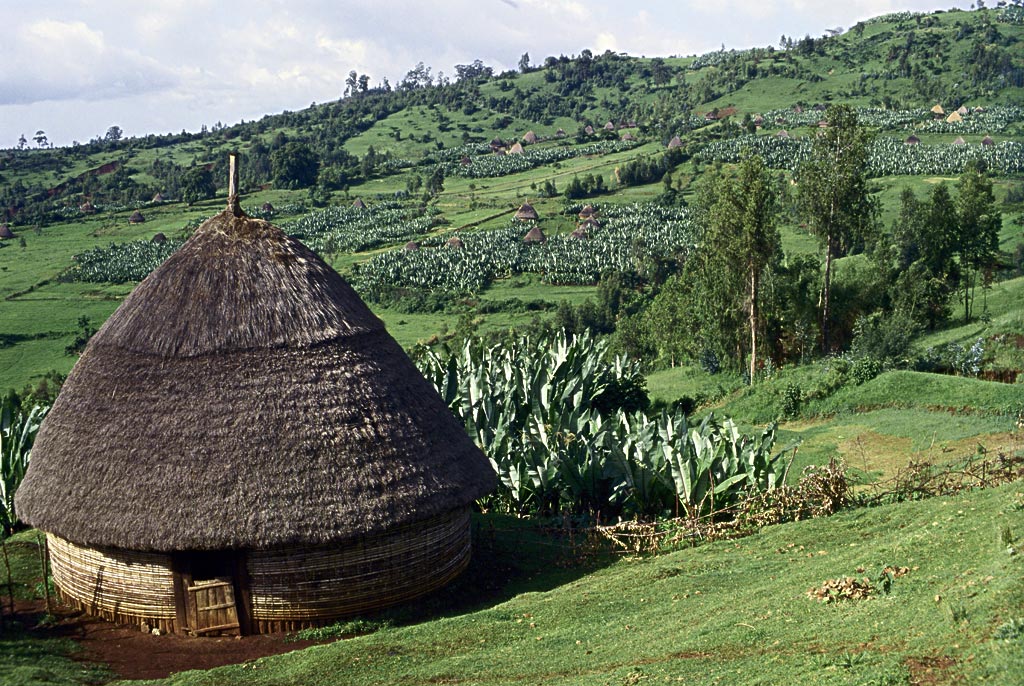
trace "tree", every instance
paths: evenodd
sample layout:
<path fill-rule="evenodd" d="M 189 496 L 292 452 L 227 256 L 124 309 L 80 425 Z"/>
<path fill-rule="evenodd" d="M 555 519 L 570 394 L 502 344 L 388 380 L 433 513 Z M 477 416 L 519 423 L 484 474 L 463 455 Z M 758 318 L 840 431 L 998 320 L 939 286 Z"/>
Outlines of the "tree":
<path fill-rule="evenodd" d="M 530 57 L 528 52 L 525 52 L 520 58 L 518 64 L 519 71 L 524 74 L 528 72 L 530 68 Z"/>
<path fill-rule="evenodd" d="M 291 188 L 302 188 L 310 186 L 316 182 L 319 166 L 319 161 L 316 155 L 306 143 L 297 141 L 290 141 L 272 152 L 270 159 L 273 182 L 280 187 Z"/>
<path fill-rule="evenodd" d="M 876 222 L 876 206 L 869 194 L 866 176 L 868 135 L 858 124 L 856 112 L 849 105 L 832 105 L 826 112 L 827 127 L 820 129 L 812 144 L 811 157 L 798 168 L 797 206 L 800 215 L 821 242 L 824 253 L 824 268 L 821 299 L 821 324 L 822 352 L 831 352 L 831 290 L 834 259 L 843 255 L 855 244 L 868 238 Z"/>
<path fill-rule="evenodd" d="M 38 130 L 33 137 L 33 139 L 40 148 L 46 147 L 48 140 L 46 135 L 43 130 Z"/>
<path fill-rule="evenodd" d="M 753 384 L 757 367 L 757 332 L 761 325 L 759 306 L 762 274 L 774 261 L 780 250 L 780 239 L 775 220 L 777 205 L 769 173 L 760 156 L 748 156 L 738 166 L 735 178 L 721 176 L 712 188 L 714 200 L 709 207 L 707 194 L 702 199 L 708 214 L 708 233 L 703 249 L 716 264 L 716 270 L 729 273 L 725 281 L 742 286 L 734 291 L 733 300 L 738 302 L 744 296 L 750 347 L 749 374 Z"/>
<path fill-rule="evenodd" d="M 27 140 L 24 134 L 20 134 L 18 141 L 18 149 L 23 150 L 27 145 Z"/>
<path fill-rule="evenodd" d="M 195 166 L 185 171 L 181 179 L 181 195 L 183 200 L 189 204 L 214 197 L 216 190 L 214 180 L 211 171 L 204 166 Z"/>
<path fill-rule="evenodd" d="M 108 128 L 107 132 L 105 133 L 104 140 L 108 142 L 116 142 L 120 141 L 123 135 L 122 129 L 118 126 L 115 125 Z"/>
<path fill-rule="evenodd" d="M 425 191 L 432 196 L 436 195 L 443 191 L 444 187 L 444 181 L 445 177 L 442 165 L 437 165 L 431 175 L 426 182 L 425 187 Z"/>
<path fill-rule="evenodd" d="M 352 70 L 349 73 L 345 81 L 346 87 L 343 95 L 348 96 L 353 95 L 356 91 L 358 80 L 358 76 L 356 71 Z"/>
<path fill-rule="evenodd" d="M 966 167 L 957 184 L 958 196 L 956 204 L 958 227 L 956 235 L 956 250 L 959 260 L 965 323 L 970 320 L 978 271 L 990 268 L 994 264 L 998 249 L 998 238 L 1002 220 L 1000 212 L 996 209 L 991 180 L 972 162 Z"/>

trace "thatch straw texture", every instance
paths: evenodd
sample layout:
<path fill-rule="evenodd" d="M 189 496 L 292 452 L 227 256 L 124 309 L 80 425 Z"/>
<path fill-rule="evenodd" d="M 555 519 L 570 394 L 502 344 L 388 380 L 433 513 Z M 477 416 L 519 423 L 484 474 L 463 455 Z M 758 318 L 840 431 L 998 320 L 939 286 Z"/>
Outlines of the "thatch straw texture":
<path fill-rule="evenodd" d="M 524 237 L 523 241 L 542 243 L 546 242 L 547 238 L 539 226 L 533 226 Z"/>
<path fill-rule="evenodd" d="M 957 123 L 964 121 L 960 113 L 956 111 L 954 111 L 947 116 L 945 121 L 948 123 Z"/>
<path fill-rule="evenodd" d="M 916 145 L 920 143 L 920 139 L 916 135 L 912 134 L 906 138 L 904 142 L 907 145 Z"/>
<path fill-rule="evenodd" d="M 930 110 L 933 114 L 940 115 L 944 115 L 945 111 L 943 107 L 939 104 L 935 104 Z"/>
<path fill-rule="evenodd" d="M 966 145 L 966 141 L 965 140 L 962 136 L 958 136 L 952 143 L 954 145 Z"/>
<path fill-rule="evenodd" d="M 17 495 L 18 511 L 29 524 L 82 545 L 116 547 L 139 551 L 251 549 L 295 545 L 326 545 L 414 522 L 466 505 L 494 488 L 495 472 L 438 395 L 347 283 L 316 255 L 269 223 L 224 211 L 204 223 L 187 243 L 137 287 L 94 337 L 72 371 L 38 435 L 28 473 Z"/>
<path fill-rule="evenodd" d="M 7 224 L 0 224 L 0 239 L 10 239 L 15 237 L 15 234 L 11 230 Z"/>
<path fill-rule="evenodd" d="M 145 222 L 145 218 L 139 210 L 135 210 L 129 217 L 128 222 L 131 224 L 137 224 Z"/>
<path fill-rule="evenodd" d="M 447 246 L 453 248 L 460 249 L 465 247 L 464 241 L 457 236 L 453 236 L 447 240 Z"/>
<path fill-rule="evenodd" d="M 681 139 L 677 136 L 673 136 L 673 138 L 669 142 L 667 146 L 669 149 L 673 149 L 681 147 L 682 143 Z"/>
<path fill-rule="evenodd" d="M 995 143 L 993 139 L 989 136 L 987 135 L 982 139 L 981 144 L 984 146 L 993 146 Z"/>
<path fill-rule="evenodd" d="M 366 207 L 365 203 L 364 202 L 361 198 L 358 198 L 352 203 L 352 207 L 360 209 L 365 209 Z"/>
<path fill-rule="evenodd" d="M 524 134 L 521 141 L 527 144 L 532 144 L 537 142 L 538 138 L 534 131 L 530 130 Z"/>

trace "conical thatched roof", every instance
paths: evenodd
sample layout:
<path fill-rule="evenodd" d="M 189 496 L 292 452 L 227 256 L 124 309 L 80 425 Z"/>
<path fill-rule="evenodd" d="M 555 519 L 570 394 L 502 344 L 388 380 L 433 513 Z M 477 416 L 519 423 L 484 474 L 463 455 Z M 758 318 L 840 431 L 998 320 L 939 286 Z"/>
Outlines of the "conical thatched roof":
<path fill-rule="evenodd" d="M 447 240 L 447 246 L 450 247 L 460 249 L 465 247 L 464 241 L 457 236 L 453 236 Z"/>
<path fill-rule="evenodd" d="M 271 202 L 267 201 L 262 204 L 262 209 L 264 212 L 273 213 L 275 209 Z"/>
<path fill-rule="evenodd" d="M 946 118 L 946 123 L 955 123 L 962 122 L 963 119 L 959 112 L 955 111 L 951 113 Z"/>
<path fill-rule="evenodd" d="M 471 157 L 463 155 L 460 160 L 460 164 L 463 166 L 468 166 L 472 164 L 472 162 Z"/>
<path fill-rule="evenodd" d="M 524 153 L 524 149 L 521 143 L 517 142 L 511 146 L 508 151 L 508 154 L 522 155 Z"/>
<path fill-rule="evenodd" d="M 161 203 L 166 201 L 166 198 L 159 192 L 158 192 L 152 197 L 152 202 L 157 203 Z"/>
<path fill-rule="evenodd" d="M 592 126 L 591 125 L 587 125 L 584 129 L 584 133 L 588 135 L 592 135 L 594 134 L 594 130 Z"/>
<path fill-rule="evenodd" d="M 628 131 L 627 131 L 622 134 L 621 139 L 621 140 L 626 141 L 634 141 L 637 139 L 636 138 L 633 134 Z"/>
<path fill-rule="evenodd" d="M 350 286 L 314 253 L 274 226 L 229 209 L 206 221 L 182 247 L 138 286 L 87 345 L 38 434 L 28 474 L 17 494 L 18 513 L 30 524 L 81 545 L 157 551 L 243 549 L 339 543 L 463 507 L 494 487 L 494 471 L 441 399 Z"/>
<path fill-rule="evenodd" d="M 585 204 L 581 209 L 577 216 L 581 219 L 585 219 L 591 217 L 595 214 L 595 208 L 590 204 Z"/>
<path fill-rule="evenodd" d="M 352 204 L 352 208 L 364 209 L 367 207 L 361 198 L 357 198 Z"/>
<path fill-rule="evenodd" d="M 677 136 L 673 136 L 669 142 L 666 148 L 672 149 L 681 147 L 682 143 L 681 139 Z"/>
<path fill-rule="evenodd" d="M 605 123 L 605 124 L 603 128 L 608 131 L 614 131 L 616 127 L 614 123 L 610 120 Z"/>
<path fill-rule="evenodd" d="M 935 104 L 930 110 L 933 114 L 940 115 L 944 115 L 945 111 L 943 107 L 939 104 Z"/>
<path fill-rule="evenodd" d="M 129 224 L 137 224 L 145 222 L 145 218 L 139 210 L 135 210 L 130 216 L 128 220 Z"/>
<path fill-rule="evenodd" d="M 555 136 L 558 138 L 562 138 L 566 136 L 567 135 L 564 129 L 563 128 L 559 128 L 556 132 Z"/>
<path fill-rule="evenodd" d="M 152 237 L 151 242 L 158 244 L 165 244 L 167 240 L 166 236 L 163 232 L 158 232 Z"/>
<path fill-rule="evenodd" d="M 534 207 L 527 202 L 524 202 L 520 207 L 515 214 L 515 218 L 519 220 L 536 220 L 540 218 Z"/>
<path fill-rule="evenodd" d="M 958 113 L 962 116 L 967 115 L 969 112 L 968 108 L 965 107 L 967 106 L 962 105 L 957 109 L 957 113 Z"/>
<path fill-rule="evenodd" d="M 904 142 L 907 145 L 916 145 L 920 143 L 920 139 L 916 135 L 912 134 L 906 138 Z"/>
<path fill-rule="evenodd" d="M 987 135 L 982 139 L 981 144 L 984 146 L 991 146 L 995 145 L 995 144 L 994 140 L 989 136 Z"/>
<path fill-rule="evenodd" d="M 588 237 L 588 234 L 585 228 L 581 225 L 580 225 L 570 233 L 570 239 L 583 239 Z"/>
<path fill-rule="evenodd" d="M 96 212 L 95 208 L 91 201 L 87 200 L 79 206 L 79 211 L 83 214 L 91 214 Z"/>
<path fill-rule="evenodd" d="M 952 143 L 954 145 L 966 145 L 966 142 L 962 136 L 958 136 Z"/>
<path fill-rule="evenodd" d="M 522 138 L 522 142 L 529 144 L 536 143 L 538 138 L 534 131 L 531 130 L 524 134 Z"/>
<path fill-rule="evenodd" d="M 0 224 L 0 239 L 10 239 L 15 237 L 15 234 L 11 230 L 7 223 L 3 223 L 5 224 Z"/>
<path fill-rule="evenodd" d="M 415 241 L 409 241 L 404 245 L 403 249 L 407 251 L 416 251 L 420 249 L 419 243 Z"/>
<path fill-rule="evenodd" d="M 775 135 L 780 138 L 789 138 L 791 137 L 789 133 L 785 129 L 781 129 L 783 130 L 778 131 Z"/>
<path fill-rule="evenodd" d="M 523 241 L 532 242 L 544 243 L 547 239 L 545 235 L 539 226 L 533 226 L 524 237 Z"/>

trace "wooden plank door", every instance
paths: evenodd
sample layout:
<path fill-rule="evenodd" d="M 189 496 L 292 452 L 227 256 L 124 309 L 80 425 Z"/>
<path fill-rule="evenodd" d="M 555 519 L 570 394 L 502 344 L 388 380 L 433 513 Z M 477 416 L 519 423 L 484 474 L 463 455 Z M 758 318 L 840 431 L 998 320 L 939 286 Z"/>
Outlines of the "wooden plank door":
<path fill-rule="evenodd" d="M 175 560 L 179 621 L 184 631 L 193 635 L 234 635 L 250 633 L 249 626 L 247 583 L 244 554 L 233 554 L 229 552 L 193 552 L 179 554 Z"/>

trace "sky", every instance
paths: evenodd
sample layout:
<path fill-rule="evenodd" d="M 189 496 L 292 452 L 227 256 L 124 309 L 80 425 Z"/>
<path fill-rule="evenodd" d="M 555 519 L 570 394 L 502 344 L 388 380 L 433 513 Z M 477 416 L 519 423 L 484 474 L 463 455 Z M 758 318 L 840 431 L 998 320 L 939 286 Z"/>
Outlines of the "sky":
<path fill-rule="evenodd" d="M 89 141 L 116 125 L 128 136 L 198 130 L 219 122 L 228 125 L 340 98 L 350 70 L 369 75 L 371 86 L 386 78 L 394 85 L 420 61 L 451 78 L 455 66 L 479 59 L 497 71 L 514 68 L 525 52 L 536 65 L 549 55 L 574 55 L 587 48 L 596 54 L 609 50 L 646 57 L 701 54 L 713 50 L 778 45 L 781 37 L 821 36 L 829 29 L 848 28 L 860 20 L 895 11 L 928 11 L 971 6 L 959 0 L 667 0 L 624 2 L 620 0 L 438 0 L 411 2 L 381 0 L 0 0 L 0 24 L 5 28 L 0 57 L 0 148 L 13 147 L 23 133 L 32 147 L 40 129 L 55 146 Z"/>

